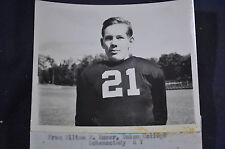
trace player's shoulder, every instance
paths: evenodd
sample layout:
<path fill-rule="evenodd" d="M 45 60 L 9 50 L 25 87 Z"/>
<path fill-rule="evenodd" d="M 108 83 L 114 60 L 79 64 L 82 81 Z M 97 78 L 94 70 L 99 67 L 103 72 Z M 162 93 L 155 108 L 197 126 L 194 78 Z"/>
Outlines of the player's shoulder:
<path fill-rule="evenodd" d="M 102 69 L 103 61 L 99 61 L 97 62 L 93 62 L 89 64 L 84 68 L 82 69 L 81 76 L 87 76 L 94 75 L 94 73 L 100 72 L 98 71 Z"/>
<path fill-rule="evenodd" d="M 140 67 L 145 68 L 143 69 L 157 70 L 161 70 L 160 64 L 159 66 L 158 64 L 151 61 L 150 60 L 139 57 L 137 57 L 133 56 L 133 61 Z"/>
<path fill-rule="evenodd" d="M 162 72 L 161 66 L 154 62 L 150 61 L 150 60 L 139 57 L 134 57 L 133 55 L 133 60 L 135 63 L 137 68 L 138 66 L 139 70 L 143 71 L 144 73 L 153 75 L 154 76 L 164 76 L 163 74 L 163 70 Z"/>
<path fill-rule="evenodd" d="M 155 64 L 147 59 L 141 57 L 133 56 L 132 57 L 136 62 L 150 65 L 155 65 Z"/>

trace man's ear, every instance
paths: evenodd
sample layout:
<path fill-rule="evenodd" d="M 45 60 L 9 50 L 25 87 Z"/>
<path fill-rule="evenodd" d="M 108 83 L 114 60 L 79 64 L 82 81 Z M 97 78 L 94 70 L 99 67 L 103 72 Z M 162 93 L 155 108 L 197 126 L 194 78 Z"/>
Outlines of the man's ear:
<path fill-rule="evenodd" d="M 105 49 L 104 47 L 105 47 L 103 43 L 103 38 L 100 39 L 100 40 L 102 48 Z"/>
<path fill-rule="evenodd" d="M 130 37 L 129 42 L 132 43 L 134 42 L 134 37 Z"/>

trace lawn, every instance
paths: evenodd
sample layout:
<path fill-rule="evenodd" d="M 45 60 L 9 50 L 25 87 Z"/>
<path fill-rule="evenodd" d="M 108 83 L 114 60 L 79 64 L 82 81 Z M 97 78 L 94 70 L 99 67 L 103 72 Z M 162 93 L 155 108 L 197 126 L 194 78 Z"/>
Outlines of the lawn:
<path fill-rule="evenodd" d="M 75 102 L 76 92 L 76 87 L 63 86 L 49 85 L 39 85 L 39 104 L 40 102 L 39 109 L 39 121 L 41 125 L 74 125 L 74 123 L 75 111 L 76 111 L 75 107 L 76 100 Z M 194 123 L 194 115 L 193 94 L 193 90 L 191 89 L 186 89 L 182 90 L 167 90 L 167 99 L 168 115 L 168 119 L 167 124 L 190 124 Z"/>

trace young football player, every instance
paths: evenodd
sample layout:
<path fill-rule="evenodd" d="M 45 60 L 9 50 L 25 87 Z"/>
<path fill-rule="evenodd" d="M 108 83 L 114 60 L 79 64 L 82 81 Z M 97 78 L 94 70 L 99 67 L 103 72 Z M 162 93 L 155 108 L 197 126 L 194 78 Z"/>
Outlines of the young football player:
<path fill-rule="evenodd" d="M 134 40 L 132 28 L 130 22 L 120 17 L 113 17 L 104 21 L 102 31 L 101 45 L 105 52 L 109 60 L 99 62 L 92 64 L 84 69 L 79 77 L 77 85 L 77 96 L 76 111 L 75 124 L 78 126 L 130 126 L 165 125 L 167 120 L 166 92 L 163 72 L 157 65 L 152 63 L 145 59 L 133 56 L 130 53 L 130 47 Z"/>

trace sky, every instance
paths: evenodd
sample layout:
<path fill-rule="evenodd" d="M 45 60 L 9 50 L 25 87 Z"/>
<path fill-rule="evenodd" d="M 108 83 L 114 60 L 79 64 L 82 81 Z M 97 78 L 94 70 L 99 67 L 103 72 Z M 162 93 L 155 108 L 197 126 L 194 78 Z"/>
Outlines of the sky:
<path fill-rule="evenodd" d="M 71 58 L 76 61 L 83 58 L 86 55 L 94 55 L 105 52 L 100 45 L 101 31 L 103 21 L 114 16 L 119 16 L 129 20 L 132 25 L 134 33 L 134 42 L 132 46 L 131 53 L 136 56 L 147 58 L 153 57 L 158 58 L 163 54 L 166 54 L 176 52 L 182 55 L 190 54 L 191 52 L 195 50 L 195 43 L 193 13 L 192 0 L 178 0 L 176 1 L 144 4 L 128 5 L 90 5 L 70 4 L 40 1 L 36 1 L 35 20 L 35 48 L 38 54 L 48 55 L 55 59 L 56 63 L 60 63 L 62 60 Z"/>

